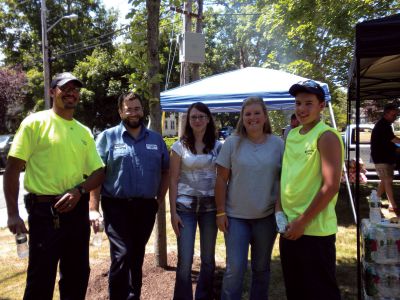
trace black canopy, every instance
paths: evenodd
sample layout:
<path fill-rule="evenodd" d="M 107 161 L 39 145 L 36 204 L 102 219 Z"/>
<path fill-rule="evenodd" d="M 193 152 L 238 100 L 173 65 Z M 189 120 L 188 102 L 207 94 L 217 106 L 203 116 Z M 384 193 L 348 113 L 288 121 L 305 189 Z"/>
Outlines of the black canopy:
<path fill-rule="evenodd" d="M 357 76 L 360 80 L 359 100 L 368 100 L 391 99 L 400 97 L 400 13 L 387 17 L 363 22 L 356 25 L 356 32 L 355 55 L 352 66 L 349 71 L 349 100 L 353 101 L 356 100 Z M 357 62 L 359 65 L 359 75 L 357 72 Z"/>
<path fill-rule="evenodd" d="M 359 141 L 360 105 L 362 100 L 375 100 L 400 98 L 400 13 L 387 17 L 363 22 L 356 25 L 356 32 L 355 55 L 352 66 L 349 71 L 348 98 L 348 119 L 351 114 L 351 102 L 355 100 L 356 146 L 356 172 L 360 172 L 360 167 L 358 163 L 360 157 L 359 153 L 360 149 Z M 358 220 L 357 224 L 357 252 L 358 270 L 357 274 L 358 290 L 358 299 L 361 299 L 362 291 L 361 286 L 361 277 L 360 228 L 360 222 Z M 360 186 L 359 177 L 356 175 L 355 193 L 357 220 L 360 218 Z"/>

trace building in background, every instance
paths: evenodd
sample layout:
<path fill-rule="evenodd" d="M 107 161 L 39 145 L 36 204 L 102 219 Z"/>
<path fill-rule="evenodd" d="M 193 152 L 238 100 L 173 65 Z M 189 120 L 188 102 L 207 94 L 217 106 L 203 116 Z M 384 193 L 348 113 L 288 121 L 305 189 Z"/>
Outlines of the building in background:
<path fill-rule="evenodd" d="M 168 137 L 177 136 L 178 132 L 178 129 L 177 114 L 172 112 L 163 112 L 163 116 L 162 121 L 163 125 L 162 126 L 162 133 L 163 137 L 168 136 Z"/>

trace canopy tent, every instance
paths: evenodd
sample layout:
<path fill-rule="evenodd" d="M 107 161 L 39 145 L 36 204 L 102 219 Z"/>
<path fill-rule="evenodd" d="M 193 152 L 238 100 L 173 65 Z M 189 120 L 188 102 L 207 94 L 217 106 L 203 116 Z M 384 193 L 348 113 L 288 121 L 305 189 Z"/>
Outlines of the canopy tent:
<path fill-rule="evenodd" d="M 263 98 L 269 110 L 294 110 L 294 97 L 288 93 L 290 86 L 300 81 L 308 79 L 281 71 L 263 68 L 250 67 L 246 68 L 214 75 L 161 93 L 161 106 L 163 111 L 185 112 L 190 104 L 200 101 L 208 105 L 212 112 L 223 112 L 240 111 L 241 106 L 244 99 L 251 96 L 259 96 Z M 327 84 L 319 82 L 325 91 L 326 97 L 326 101 L 330 102 L 331 98 Z"/>
<path fill-rule="evenodd" d="M 349 71 L 349 101 L 362 100 L 373 100 L 388 99 L 400 97 L 400 14 L 387 17 L 363 22 L 356 25 L 355 57 L 352 65 Z M 359 88 L 359 95 L 357 95 L 357 79 L 360 79 Z"/>
<path fill-rule="evenodd" d="M 388 100 L 400 98 L 400 13 L 392 16 L 363 22 L 356 25 L 355 56 L 349 72 L 348 97 L 348 115 L 351 116 L 351 102 L 355 100 L 356 106 L 355 114 L 356 120 L 356 161 L 358 162 L 360 156 L 359 137 L 360 109 L 360 104 L 362 100 Z M 362 291 L 361 284 L 360 226 L 358 221 L 357 232 L 358 287 L 359 300 L 361 298 Z M 359 206 L 360 200 L 360 185 L 358 176 L 356 176 L 355 193 L 357 218 L 359 218 L 360 210 Z M 356 171 L 359 172 L 359 164 L 357 163 Z"/>

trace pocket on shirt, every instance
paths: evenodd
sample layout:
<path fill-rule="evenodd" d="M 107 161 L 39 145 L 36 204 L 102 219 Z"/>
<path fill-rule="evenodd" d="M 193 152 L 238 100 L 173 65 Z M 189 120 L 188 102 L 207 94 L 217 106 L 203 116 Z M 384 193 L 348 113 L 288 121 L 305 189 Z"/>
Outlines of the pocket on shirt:
<path fill-rule="evenodd" d="M 161 169 L 161 155 L 158 151 L 154 150 L 148 150 L 146 153 L 145 157 L 146 159 L 144 162 L 145 165 L 146 163 L 146 167 L 147 169 L 152 171 Z"/>

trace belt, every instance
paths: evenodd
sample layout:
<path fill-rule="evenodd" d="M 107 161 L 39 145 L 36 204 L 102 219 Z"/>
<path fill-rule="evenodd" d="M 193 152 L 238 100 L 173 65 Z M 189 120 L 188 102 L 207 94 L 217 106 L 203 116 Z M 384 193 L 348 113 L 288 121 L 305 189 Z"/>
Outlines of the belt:
<path fill-rule="evenodd" d="M 33 198 L 33 202 L 38 203 L 52 203 L 58 201 L 58 197 L 61 195 L 38 195 L 32 194 Z"/>
<path fill-rule="evenodd" d="M 155 198 L 151 198 L 135 197 L 120 198 L 116 197 L 101 196 L 101 199 L 108 200 L 125 201 L 129 202 L 138 201 L 142 201 L 142 200 L 146 201 L 151 200 L 155 200 Z"/>

